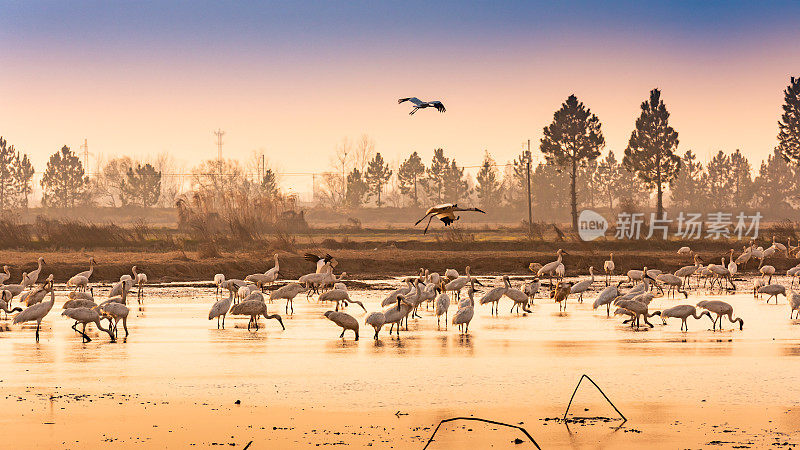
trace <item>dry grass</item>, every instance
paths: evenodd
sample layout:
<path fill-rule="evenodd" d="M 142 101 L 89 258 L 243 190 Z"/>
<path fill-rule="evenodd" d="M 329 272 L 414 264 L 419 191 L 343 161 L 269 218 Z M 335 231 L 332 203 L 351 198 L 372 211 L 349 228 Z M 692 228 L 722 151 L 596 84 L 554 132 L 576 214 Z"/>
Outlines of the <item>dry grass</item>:
<path fill-rule="evenodd" d="M 302 213 L 296 213 L 294 199 L 281 196 L 268 196 L 242 188 L 222 195 L 200 192 L 179 199 L 176 204 L 179 218 L 179 230 L 187 234 L 190 240 L 197 244 L 199 257 L 210 258 L 219 256 L 221 249 L 240 249 L 248 245 L 257 244 L 281 250 L 294 251 L 297 246 L 296 233 L 308 228 Z"/>
<path fill-rule="evenodd" d="M 454 225 L 446 228 L 441 232 L 433 234 L 437 242 L 441 242 L 459 244 L 463 244 L 475 242 L 475 234 Z"/>

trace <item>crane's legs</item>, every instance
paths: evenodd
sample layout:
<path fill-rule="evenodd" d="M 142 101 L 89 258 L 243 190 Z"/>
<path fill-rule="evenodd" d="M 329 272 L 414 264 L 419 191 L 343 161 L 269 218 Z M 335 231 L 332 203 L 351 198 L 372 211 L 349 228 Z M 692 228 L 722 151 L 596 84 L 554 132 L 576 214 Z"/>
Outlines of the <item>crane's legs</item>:
<path fill-rule="evenodd" d="M 429 219 L 428 223 L 427 223 L 425 228 L 423 234 L 426 234 L 431 222 L 434 217 L 433 215 L 429 217 Z M 413 114 L 413 113 L 414 112 L 410 113 Z"/>
<path fill-rule="evenodd" d="M 84 340 L 84 342 L 91 342 L 91 341 L 90 337 L 86 334 L 86 329 L 87 325 L 85 322 L 83 325 L 83 330 L 81 333 L 82 337 Z"/>

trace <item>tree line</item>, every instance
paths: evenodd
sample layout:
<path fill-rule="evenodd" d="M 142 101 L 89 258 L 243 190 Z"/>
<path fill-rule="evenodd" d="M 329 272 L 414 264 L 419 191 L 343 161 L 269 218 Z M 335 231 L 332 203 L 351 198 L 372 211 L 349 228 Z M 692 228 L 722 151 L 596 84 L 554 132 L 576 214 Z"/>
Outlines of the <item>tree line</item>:
<path fill-rule="evenodd" d="M 322 175 L 314 200 L 323 206 L 353 208 L 369 205 L 416 206 L 447 202 L 472 202 L 484 208 L 505 207 L 525 209 L 530 199 L 537 215 L 560 219 L 568 215 L 576 227 L 579 207 L 606 208 L 610 211 L 631 211 L 648 208 L 654 196 L 656 215 L 663 217 L 666 193 L 672 207 L 693 212 L 756 207 L 776 214 L 795 210 L 800 204 L 800 78 L 793 77 L 784 92 L 783 112 L 778 123 L 778 145 L 756 171 L 739 149 L 727 154 L 721 150 L 703 164 L 691 150 L 678 154 L 679 134 L 669 123 L 670 114 L 659 90 L 654 88 L 643 102 L 626 147 L 618 154 L 611 150 L 604 154 L 605 142 L 601 122 L 575 95 L 570 95 L 553 115 L 552 122 L 545 127 L 538 147 L 545 160 L 534 164 L 530 150 L 525 150 L 507 164 L 497 164 L 488 150 L 473 180 L 458 161 L 441 148 L 435 149 L 428 163 L 414 150 L 393 171 L 367 135 L 354 142 L 345 139 L 335 148 L 330 171 Z M 153 164 L 137 162 L 128 157 L 113 158 L 97 169 L 97 177 L 89 178 L 79 158 L 66 145 L 50 157 L 41 180 L 43 207 L 71 207 L 97 204 L 111 206 L 173 206 L 183 186 L 162 181 L 163 158 Z M 204 193 L 217 203 L 229 203 L 228 192 L 257 193 L 259 198 L 283 196 L 277 174 L 271 169 L 259 170 L 259 180 L 251 180 L 246 169 L 237 160 L 211 160 L 201 162 L 192 170 L 191 191 Z M 34 171 L 29 159 L 0 137 L 0 208 L 27 207 Z M 528 170 L 532 189 L 528 198 Z"/>
<path fill-rule="evenodd" d="M 134 163 L 127 157 L 113 159 L 106 164 L 101 173 L 94 180 L 88 177 L 82 163 L 78 157 L 66 144 L 57 152 L 50 156 L 40 183 L 42 190 L 42 207 L 65 208 L 103 204 L 110 206 L 121 206 L 136 205 L 144 207 L 151 207 L 157 204 L 162 194 L 161 175 L 150 163 Z M 19 152 L 2 137 L 0 137 L 0 209 L 27 208 L 33 188 L 33 178 L 35 171 L 27 155 Z"/>
<path fill-rule="evenodd" d="M 531 201 L 538 215 L 561 218 L 567 210 L 575 228 L 579 206 L 632 212 L 650 207 L 652 196 L 657 217 L 664 217 L 666 194 L 672 208 L 696 212 L 756 208 L 777 214 L 789 212 L 800 206 L 800 78 L 793 78 L 784 92 L 783 113 L 779 122 L 778 145 L 756 171 L 739 149 L 727 154 L 720 150 L 704 165 L 691 150 L 678 154 L 679 134 L 669 123 L 670 114 L 659 89 L 653 89 L 642 103 L 627 145 L 620 153 L 620 160 L 612 149 L 600 157 L 606 143 L 599 118 L 574 95 L 570 95 L 554 114 L 552 122 L 544 128 L 539 148 L 546 161 L 533 164 L 531 152 L 526 150 L 508 164 L 498 165 L 487 150 L 474 179 L 466 175 L 463 168 L 441 148 L 435 149 L 427 166 L 418 152 L 414 151 L 401 162 L 394 177 L 380 154 L 371 151 L 374 145 L 367 136 L 354 145 L 346 141 L 337 149 L 332 172 L 326 175 L 318 200 L 329 206 L 361 207 L 377 195 L 376 207 L 382 205 L 380 194 L 387 186 L 394 188 L 382 195 L 395 206 L 466 201 L 487 208 L 502 206 L 516 208 L 528 207 L 528 167 L 530 163 Z M 364 163 L 348 169 L 344 178 L 348 154 Z"/>

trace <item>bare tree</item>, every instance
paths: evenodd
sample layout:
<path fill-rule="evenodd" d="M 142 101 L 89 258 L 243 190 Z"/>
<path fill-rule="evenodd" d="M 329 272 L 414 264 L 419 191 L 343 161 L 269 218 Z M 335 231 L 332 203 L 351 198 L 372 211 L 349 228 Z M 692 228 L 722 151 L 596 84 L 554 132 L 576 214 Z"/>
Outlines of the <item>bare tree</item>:
<path fill-rule="evenodd" d="M 98 165 L 102 164 L 102 169 L 94 171 L 97 173 L 95 187 L 98 199 L 101 203 L 111 207 L 123 206 L 123 187 L 126 177 L 127 171 L 135 165 L 131 157 L 123 156 L 109 160 L 103 164 L 102 162 L 102 157 L 98 158 Z"/>
<path fill-rule="evenodd" d="M 368 164 L 373 158 L 375 154 L 375 143 L 373 139 L 366 134 L 362 134 L 355 144 L 353 156 L 353 164 L 362 174 L 366 173 Z"/>
<path fill-rule="evenodd" d="M 183 178 L 180 174 L 184 172 L 185 168 L 183 164 L 177 162 L 173 156 L 167 152 L 160 152 L 150 159 L 154 168 L 158 171 L 162 173 L 161 188 L 161 194 L 158 201 L 157 206 L 162 208 L 174 206 L 177 199 L 182 193 L 184 189 L 183 182 Z"/>

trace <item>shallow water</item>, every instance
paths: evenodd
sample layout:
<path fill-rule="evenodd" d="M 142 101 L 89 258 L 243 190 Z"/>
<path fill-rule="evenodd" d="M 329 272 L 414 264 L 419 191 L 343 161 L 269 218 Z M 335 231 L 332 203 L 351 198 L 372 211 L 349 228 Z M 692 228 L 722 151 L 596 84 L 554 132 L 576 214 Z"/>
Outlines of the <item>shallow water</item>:
<path fill-rule="evenodd" d="M 564 313 L 551 300 L 536 298 L 532 314 L 510 314 L 511 301 L 501 300 L 500 316 L 491 317 L 488 306 L 478 306 L 468 335 L 461 335 L 454 326 L 437 328 L 435 316 L 423 308 L 420 319 L 410 320 L 408 331 L 403 330 L 399 339 L 382 330 L 379 342 L 372 339 L 372 328 L 363 324 L 364 311 L 352 303 L 346 310 L 361 321 L 361 340 L 354 341 L 351 332 L 338 339 L 341 330 L 322 316 L 331 306 L 298 295 L 292 316 L 284 313 L 284 302 L 270 304 L 270 312 L 284 315 L 285 331 L 273 320 L 261 320 L 261 330 L 247 331 L 247 319 L 228 317 L 224 331 L 206 317 L 215 298 L 214 289 L 198 287 L 147 288 L 143 306 L 133 304 L 129 323 L 130 337 L 112 344 L 105 333 L 89 332 L 94 341 L 85 344 L 70 328 L 72 322 L 60 314 L 65 292 L 57 292 L 57 304 L 43 324 L 40 344 L 34 342 L 35 325 L 15 326 L 0 334 L 0 385 L 6 393 L 57 388 L 66 392 L 97 394 L 113 392 L 174 401 L 246 399 L 246 403 L 291 408 L 324 408 L 334 411 L 440 411 L 444 414 L 465 411 L 537 411 L 533 416 L 560 415 L 581 373 L 589 374 L 624 413 L 626 408 L 641 421 L 656 427 L 676 421 L 695 408 L 738 408 L 745 407 L 793 409 L 800 400 L 800 321 L 790 319 L 786 299 L 781 295 L 777 305 L 752 297 L 749 281 L 737 283 L 739 294 L 692 290 L 688 299 L 655 298 L 650 311 L 717 298 L 732 303 L 736 315 L 745 319 L 744 331 L 726 321 L 724 331 L 711 331 L 709 319 L 689 320 L 689 332 L 681 332 L 679 319 L 671 319 L 665 327 L 657 317 L 650 319 L 655 328 L 634 330 L 603 310 L 592 311 L 592 292 L 581 305 L 571 298 Z M 575 413 L 614 417 L 614 411 L 587 384 L 576 397 Z M 377 310 L 387 290 L 352 290 L 351 297 L 363 301 L 369 311 Z M 486 278 L 484 284 L 500 285 L 500 279 Z M 381 280 L 379 287 L 399 284 Z M 605 287 L 598 281 L 596 291 Z M 776 277 L 775 282 L 790 283 Z"/>

